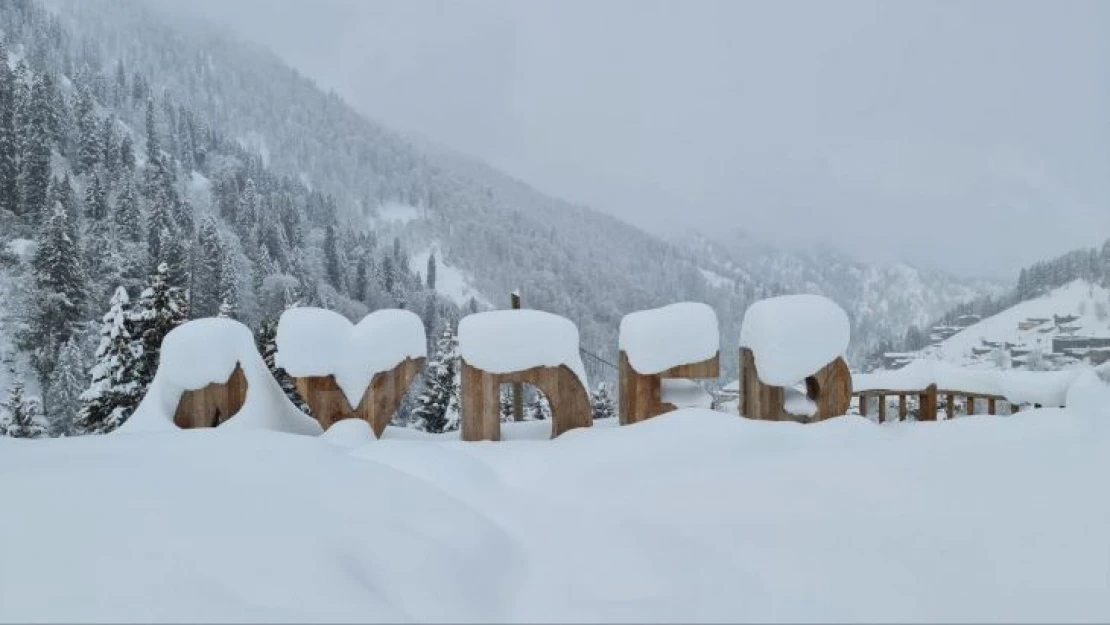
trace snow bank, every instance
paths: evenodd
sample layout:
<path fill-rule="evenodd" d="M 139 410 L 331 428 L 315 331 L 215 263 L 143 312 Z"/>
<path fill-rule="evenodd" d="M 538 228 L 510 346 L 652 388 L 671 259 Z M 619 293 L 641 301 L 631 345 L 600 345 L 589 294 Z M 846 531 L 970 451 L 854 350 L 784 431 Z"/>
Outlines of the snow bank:
<path fill-rule="evenodd" d="M 703 303 L 681 302 L 659 308 L 634 312 L 623 317 L 619 331 L 619 346 L 621 351 L 625 352 L 633 369 L 642 374 L 655 374 L 677 366 L 704 361 L 719 353 L 720 337 L 717 316 L 712 308 Z"/>
<path fill-rule="evenodd" d="M 334 311 L 316 308 L 303 307 L 286 310 L 280 318 L 276 338 L 277 348 L 276 363 L 294 377 L 321 376 L 333 375 L 350 406 L 358 406 L 374 375 L 391 370 L 407 358 L 422 358 L 426 356 L 426 340 L 423 323 L 414 312 L 398 309 L 386 309 L 372 312 L 355 325 Z"/>
<path fill-rule="evenodd" d="M 273 430 L 303 434 L 319 434 L 320 428 L 316 421 L 303 413 L 289 401 L 258 353 L 251 331 L 239 321 L 223 318 L 205 318 L 187 322 L 168 333 L 161 346 L 159 366 L 146 395 L 133 414 L 117 431 L 123 433 L 180 429 L 174 424 L 173 417 L 183 392 L 201 389 L 210 384 L 227 382 L 237 365 L 241 366 L 247 381 L 246 400 L 240 411 L 219 426 L 220 430 L 244 428 Z"/>
<path fill-rule="evenodd" d="M 818 407 L 816 403 L 807 396 L 807 394 L 793 387 L 787 387 L 784 391 L 784 401 L 783 408 L 785 412 L 791 415 L 805 417 L 812 417 L 817 414 Z"/>
<path fill-rule="evenodd" d="M 743 319 L 740 336 L 740 346 L 749 348 L 753 352 L 760 380 L 765 384 L 782 387 L 791 386 L 803 380 L 845 353 L 850 339 L 850 323 L 847 315 L 841 307 L 826 297 L 809 294 L 800 294 L 775 297 L 759 301 L 748 307 Z"/>
<path fill-rule="evenodd" d="M 563 364 L 573 371 L 585 387 L 589 388 L 579 350 L 579 335 L 576 325 L 566 318 L 542 311 L 522 309 L 518 310 L 500 310 L 471 314 L 461 319 L 458 329 L 459 354 L 469 364 L 492 373 L 506 373 L 538 367 L 557 367 Z"/>
<path fill-rule="evenodd" d="M 24 441 L 0 438 L 0 488 L 8 514 L 0 515 L 0 531 L 9 536 L 0 559 L 0 620 L 19 622 L 928 622 L 1105 622 L 1110 620 L 1110 532 L 1110 499 L 1097 495 L 1110 468 L 1108 420 L 1068 409 L 939 422 L 927 427 L 880 428 L 861 418 L 843 417 L 809 425 L 753 421 L 701 410 L 680 410 L 631 426 L 576 429 L 554 440 L 471 444 L 447 440 L 397 440 L 386 437 L 350 451 L 317 438 L 254 432 L 192 431 L 189 436 L 137 435 Z"/>
<path fill-rule="evenodd" d="M 853 391 L 880 390 L 920 390 L 936 383 L 938 390 L 950 390 L 1005 397 L 1009 401 L 1021 404 L 1040 404 L 1044 406 L 1064 406 L 1069 387 L 1086 369 L 1073 369 L 1058 371 L 1030 371 L 971 369 L 961 367 L 942 361 L 920 359 L 912 362 L 901 369 L 853 376 Z"/>
<path fill-rule="evenodd" d="M 693 380 L 677 378 L 661 380 L 661 402 L 672 404 L 678 408 L 697 408 L 708 409 L 712 408 L 713 398 L 704 388 L 701 384 Z"/>
<path fill-rule="evenodd" d="M 1106 383 L 1093 371 L 1083 371 L 1068 388 L 1066 399 L 1066 407 L 1068 411 L 1081 415 L 1096 415 L 1104 419 L 1110 420 L 1110 386 Z"/>
<path fill-rule="evenodd" d="M 372 442 L 376 439 L 370 424 L 364 420 L 356 418 L 347 418 L 334 422 L 324 433 L 321 438 L 337 446 L 347 448 L 357 448 Z"/>

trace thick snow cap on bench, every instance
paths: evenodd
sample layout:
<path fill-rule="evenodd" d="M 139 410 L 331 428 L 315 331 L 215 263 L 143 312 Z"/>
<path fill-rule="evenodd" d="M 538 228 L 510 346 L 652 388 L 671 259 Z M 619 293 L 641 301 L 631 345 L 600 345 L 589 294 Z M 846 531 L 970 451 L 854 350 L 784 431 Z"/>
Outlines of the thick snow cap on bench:
<path fill-rule="evenodd" d="M 743 319 L 740 336 L 740 345 L 750 349 L 754 355 L 758 377 L 764 384 L 783 387 L 799 383 L 845 353 L 850 339 L 850 323 L 847 315 L 841 307 L 826 297 L 810 294 L 798 294 L 775 297 L 756 302 L 747 309 Z"/>
<path fill-rule="evenodd" d="M 422 321 L 414 312 L 398 309 L 385 309 L 372 312 L 355 325 L 333 310 L 303 307 L 286 310 L 280 318 L 276 336 L 277 350 L 275 362 L 293 377 L 332 376 L 351 406 L 358 406 L 374 375 L 391 370 L 407 358 L 422 358 L 426 356 L 426 339 Z"/>
<path fill-rule="evenodd" d="M 646 375 L 656 374 L 677 366 L 705 361 L 720 352 L 720 336 L 717 317 L 712 308 L 703 303 L 681 302 L 657 308 L 635 312 L 624 316 L 620 324 L 619 337 L 619 348 L 627 355 L 629 363 L 636 372 Z"/>
<path fill-rule="evenodd" d="M 576 325 L 566 318 L 542 311 L 522 309 L 518 310 L 500 310 L 470 314 L 460 321 L 458 329 L 459 354 L 468 364 L 489 373 L 507 373 L 539 367 L 557 367 L 564 364 L 578 377 L 584 387 L 589 388 L 579 350 L 579 334 Z"/>
<path fill-rule="evenodd" d="M 242 368 L 247 384 L 245 403 L 239 412 L 220 425 L 220 429 L 231 428 L 267 429 L 302 434 L 319 434 L 321 430 L 316 422 L 296 408 L 288 399 L 258 353 L 251 330 L 238 321 L 224 318 L 205 318 L 187 322 L 169 332 L 162 341 L 158 368 L 146 395 L 130 418 L 119 428 L 120 432 L 154 431 L 179 429 L 174 423 L 174 415 L 183 392 L 203 389 L 206 385 L 227 383 L 237 365 Z"/>

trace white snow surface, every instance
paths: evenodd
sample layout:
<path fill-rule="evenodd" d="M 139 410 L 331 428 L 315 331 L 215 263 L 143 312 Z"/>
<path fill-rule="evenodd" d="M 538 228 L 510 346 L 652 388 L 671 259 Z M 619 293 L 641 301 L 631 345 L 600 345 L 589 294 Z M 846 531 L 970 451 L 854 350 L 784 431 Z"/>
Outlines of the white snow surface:
<path fill-rule="evenodd" d="M 426 356 L 426 341 L 423 323 L 417 314 L 404 309 L 385 309 L 372 312 L 356 324 L 351 324 L 345 317 L 331 310 L 307 307 L 287 309 L 280 318 L 276 337 L 277 349 L 275 363 L 294 377 L 332 375 L 351 406 L 358 406 L 374 375 L 391 370 L 407 358 L 422 358 Z"/>
<path fill-rule="evenodd" d="M 681 302 L 654 309 L 638 311 L 624 316 L 619 326 L 619 347 L 628 357 L 630 365 L 640 374 L 655 374 L 680 365 L 702 362 L 719 353 L 720 345 L 720 333 L 716 314 L 710 306 L 702 303 Z"/>
<path fill-rule="evenodd" d="M 807 394 L 793 387 L 789 387 L 784 390 L 784 411 L 789 414 L 796 416 L 811 417 L 816 414 L 818 408 L 815 402 L 808 397 Z"/>
<path fill-rule="evenodd" d="M 426 281 L 427 264 L 429 257 L 434 252 L 436 256 L 436 279 L 435 288 L 436 292 L 453 301 L 461 307 L 467 306 L 471 297 L 481 304 L 488 307 L 492 306 L 488 299 L 473 285 L 473 277 L 467 272 L 448 263 L 438 249 L 438 245 L 428 250 L 415 254 L 411 259 L 410 265 L 414 270 L 419 271 Z"/>
<path fill-rule="evenodd" d="M 585 388 L 589 388 L 579 349 L 579 334 L 576 325 L 566 318 L 543 311 L 521 309 L 517 310 L 499 310 L 470 314 L 461 320 L 458 327 L 458 344 L 460 356 L 469 364 L 492 373 L 508 373 L 538 367 L 554 367 L 565 365 L 575 373 Z"/>
<path fill-rule="evenodd" d="M 297 409 L 284 394 L 257 351 L 251 330 L 238 321 L 224 318 L 204 318 L 187 322 L 169 332 L 163 340 L 158 368 L 145 396 L 133 414 L 116 432 L 123 433 L 178 430 L 173 418 L 182 393 L 203 388 L 209 384 L 226 382 L 231 376 L 237 364 L 242 367 L 247 383 L 246 399 L 240 411 L 219 426 L 219 432 L 238 429 L 264 429 L 300 434 L 319 434 L 321 430 L 317 422 Z"/>
<path fill-rule="evenodd" d="M 752 350 L 760 380 L 766 384 L 781 387 L 791 386 L 803 380 L 845 353 L 850 339 L 850 322 L 844 310 L 829 298 L 812 294 L 797 294 L 769 298 L 753 303 L 745 312 L 740 333 L 740 345 Z"/>
<path fill-rule="evenodd" d="M 701 410 L 680 410 L 632 426 L 577 429 L 554 440 L 464 443 L 440 437 L 384 438 L 351 450 L 318 438 L 268 432 L 211 430 L 44 440 L 0 439 L 0 488 L 8 514 L 0 515 L 0 532 L 9 537 L 0 560 L 0 621 L 15 622 L 805 622 L 1104 622 L 1110 619 L 1110 499 L 1097 495 L 1110 468 L 1110 419 L 1071 410 L 1045 409 L 1010 415 L 879 427 L 857 416 L 806 424 L 755 421 Z"/>
<path fill-rule="evenodd" d="M 661 380 L 661 402 L 672 404 L 678 408 L 694 408 L 711 409 L 713 401 L 712 395 L 707 392 L 702 385 L 695 381 L 688 379 L 675 378 Z"/>
<path fill-rule="evenodd" d="M 897 370 L 853 375 L 853 390 L 920 390 L 936 383 L 938 390 L 962 391 L 1002 396 L 1011 402 L 1064 407 L 1069 388 L 1088 368 L 1076 368 L 1058 371 L 995 370 L 963 368 L 943 361 L 918 359 Z"/>

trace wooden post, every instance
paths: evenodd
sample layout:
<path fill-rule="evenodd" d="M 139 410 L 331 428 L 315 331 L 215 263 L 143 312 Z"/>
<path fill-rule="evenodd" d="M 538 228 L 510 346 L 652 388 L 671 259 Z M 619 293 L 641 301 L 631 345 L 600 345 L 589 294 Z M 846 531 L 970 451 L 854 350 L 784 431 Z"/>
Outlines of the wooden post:
<path fill-rule="evenodd" d="M 860 415 L 865 417 L 868 416 L 869 408 L 868 404 L 869 398 L 866 393 L 859 393 L 859 409 Z"/>
<path fill-rule="evenodd" d="M 907 414 L 907 397 L 905 393 L 899 393 L 899 421 L 905 421 Z"/>
<path fill-rule="evenodd" d="M 919 396 L 919 410 L 918 421 L 935 421 L 937 417 L 937 388 L 935 384 L 931 384 L 926 388 L 925 392 Z"/>
<path fill-rule="evenodd" d="M 575 373 L 565 365 L 554 367 L 536 367 L 521 371 L 502 373 L 492 373 L 477 368 L 460 359 L 462 368 L 461 381 L 461 403 L 462 413 L 461 436 L 463 441 L 500 440 L 500 414 L 499 391 L 501 383 L 524 382 L 532 384 L 545 394 L 551 404 L 552 416 L 551 430 L 553 439 L 569 429 L 592 426 L 591 406 L 585 387 Z"/>
<path fill-rule="evenodd" d="M 952 393 L 948 393 L 946 396 L 946 417 L 950 419 L 954 418 L 955 414 L 955 395 Z"/>
<path fill-rule="evenodd" d="M 988 415 L 996 415 L 996 398 L 992 396 L 988 398 Z"/>
<path fill-rule="evenodd" d="M 878 394 L 878 423 L 884 423 L 886 416 L 886 395 L 882 394 Z"/>
<path fill-rule="evenodd" d="M 1020 404 L 1012 402 L 1010 402 L 1010 414 L 1017 414 L 1021 409 Z"/>
<path fill-rule="evenodd" d="M 515 422 L 519 422 L 523 421 L 523 383 L 519 382 L 512 382 L 512 395 L 513 417 Z M 511 292 L 511 308 L 515 310 L 521 308 L 521 297 L 518 291 Z"/>
<path fill-rule="evenodd" d="M 975 401 L 975 396 L 971 394 L 967 394 L 965 401 L 965 411 L 967 415 L 974 415 L 976 410 Z"/>

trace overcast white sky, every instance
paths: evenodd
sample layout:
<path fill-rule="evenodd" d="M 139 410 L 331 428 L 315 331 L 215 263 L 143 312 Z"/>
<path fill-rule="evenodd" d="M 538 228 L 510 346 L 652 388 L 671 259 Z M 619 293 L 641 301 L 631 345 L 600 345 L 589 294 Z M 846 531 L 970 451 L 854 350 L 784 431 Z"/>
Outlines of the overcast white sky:
<path fill-rule="evenodd" d="M 786 245 L 828 242 L 870 261 L 899 259 L 969 275 L 1011 276 L 1019 265 L 1110 237 L 1110 2 L 907 2 L 769 2 L 674 0 L 458 0 L 155 0 L 227 25 L 247 39 L 263 44 L 376 119 L 470 153 L 550 193 L 583 202 L 660 233 L 690 224 L 717 231 L 734 225 Z"/>

